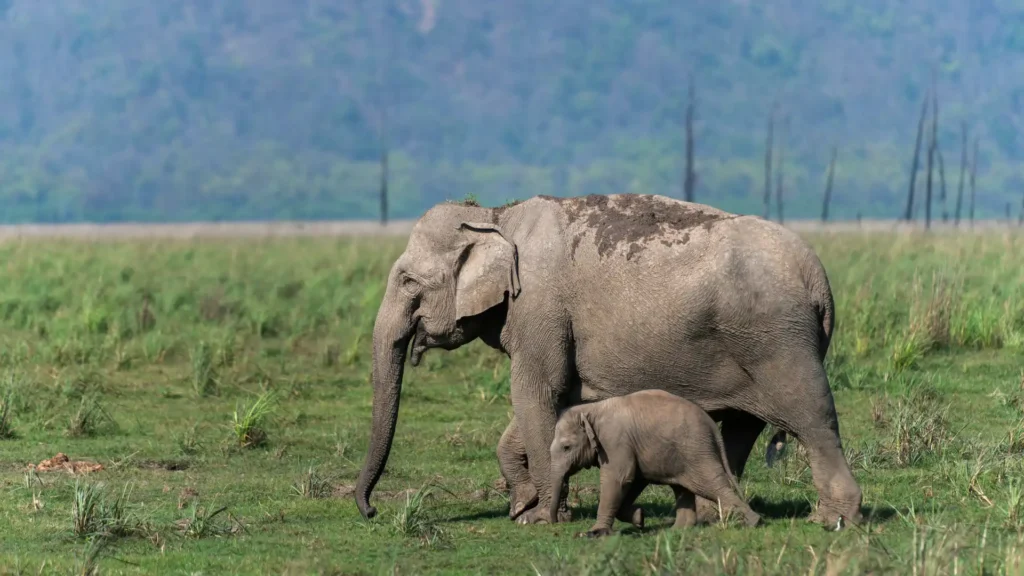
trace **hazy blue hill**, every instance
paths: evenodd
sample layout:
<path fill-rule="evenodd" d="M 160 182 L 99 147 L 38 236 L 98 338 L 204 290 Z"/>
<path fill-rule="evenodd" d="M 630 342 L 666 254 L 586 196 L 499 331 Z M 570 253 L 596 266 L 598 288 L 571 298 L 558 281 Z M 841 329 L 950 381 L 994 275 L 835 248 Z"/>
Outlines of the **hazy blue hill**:
<path fill-rule="evenodd" d="M 830 146 L 841 148 L 833 214 L 840 218 L 897 216 L 903 205 L 918 110 L 935 67 L 942 111 L 940 137 L 951 195 L 958 182 L 961 121 L 980 137 L 979 216 L 1001 215 L 1008 201 L 1019 211 L 1024 193 L 1020 128 L 1024 109 L 1024 3 L 1007 1 L 750 0 L 519 0 L 164 0 L 156 3 L 131 0 L 0 1 L 0 221 L 249 219 L 376 217 L 378 123 L 385 108 L 395 217 L 415 215 L 438 200 L 473 193 L 489 204 L 528 195 L 626 191 L 680 194 L 687 77 L 694 75 L 698 92 L 697 155 L 698 198 L 730 210 L 761 213 L 766 116 L 776 100 L 789 120 L 785 134 L 789 217 L 817 217 Z"/>

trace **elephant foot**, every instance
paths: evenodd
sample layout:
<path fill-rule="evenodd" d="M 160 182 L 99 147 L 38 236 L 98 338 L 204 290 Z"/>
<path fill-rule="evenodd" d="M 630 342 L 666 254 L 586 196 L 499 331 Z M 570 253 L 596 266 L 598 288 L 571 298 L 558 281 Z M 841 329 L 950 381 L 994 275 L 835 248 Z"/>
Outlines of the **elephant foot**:
<path fill-rule="evenodd" d="M 515 520 L 516 523 L 525 525 L 528 524 L 550 524 L 551 522 L 550 514 L 547 506 L 536 506 L 521 513 Z"/>
<path fill-rule="evenodd" d="M 830 531 L 839 531 L 851 525 L 855 525 L 860 524 L 863 520 L 862 515 L 859 509 L 854 512 L 845 514 L 837 511 L 833 508 L 819 504 L 818 508 L 808 517 L 808 521 L 822 525 L 825 530 Z"/>
<path fill-rule="evenodd" d="M 718 503 L 697 496 L 696 501 L 696 514 L 692 525 L 703 524 L 712 524 L 716 522 L 720 519 L 720 512 Z"/>
<path fill-rule="evenodd" d="M 550 523 L 549 507 L 536 505 L 536 499 L 534 504 L 529 506 L 524 506 L 524 509 L 519 511 L 513 516 L 514 509 L 510 510 L 510 516 L 516 523 L 523 524 L 537 524 Z M 558 523 L 571 522 L 573 519 L 573 515 L 566 502 L 563 502 L 559 508 L 558 515 Z"/>
<path fill-rule="evenodd" d="M 513 521 L 525 511 L 535 506 L 538 500 L 538 494 L 535 488 L 530 484 L 526 484 L 513 487 L 510 491 L 510 503 L 509 516 Z"/>
<path fill-rule="evenodd" d="M 585 533 L 581 533 L 577 534 L 577 537 L 598 538 L 608 536 L 611 534 L 611 529 L 602 527 L 600 528 L 593 528 Z"/>
<path fill-rule="evenodd" d="M 639 529 L 643 529 L 645 522 L 645 516 L 643 508 L 639 507 L 636 507 L 629 521 L 635 527 Z"/>

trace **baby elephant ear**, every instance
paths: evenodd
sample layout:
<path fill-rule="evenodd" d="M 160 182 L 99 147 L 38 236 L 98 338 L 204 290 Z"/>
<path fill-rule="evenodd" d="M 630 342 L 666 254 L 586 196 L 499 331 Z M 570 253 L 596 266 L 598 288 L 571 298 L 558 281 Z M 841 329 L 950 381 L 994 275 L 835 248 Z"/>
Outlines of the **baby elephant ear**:
<path fill-rule="evenodd" d="M 588 418 L 585 414 L 581 416 L 581 420 L 592 449 L 596 452 L 599 450 L 599 447 L 596 435 Z"/>
<path fill-rule="evenodd" d="M 599 443 L 595 432 L 589 420 L 589 416 L 585 414 L 581 414 L 581 420 L 590 444 L 591 449 L 593 450 L 597 457 L 598 464 L 602 466 L 607 463 L 607 457 Z"/>

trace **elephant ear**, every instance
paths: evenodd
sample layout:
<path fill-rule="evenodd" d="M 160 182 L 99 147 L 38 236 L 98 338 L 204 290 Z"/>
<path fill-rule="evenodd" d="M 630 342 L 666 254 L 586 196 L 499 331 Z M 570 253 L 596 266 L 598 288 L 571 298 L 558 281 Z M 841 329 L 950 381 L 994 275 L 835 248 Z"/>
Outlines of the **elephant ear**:
<path fill-rule="evenodd" d="M 591 447 L 594 451 L 598 458 L 599 464 L 603 465 L 608 461 L 599 443 L 595 432 L 587 414 L 583 413 L 579 416 Z"/>
<path fill-rule="evenodd" d="M 462 318 L 479 314 L 499 304 L 504 300 L 506 291 L 514 299 L 520 292 L 518 272 L 518 247 L 507 238 L 499 227 L 493 224 L 463 222 L 459 228 L 468 232 L 470 238 L 458 273 L 455 303 L 457 320 Z"/>

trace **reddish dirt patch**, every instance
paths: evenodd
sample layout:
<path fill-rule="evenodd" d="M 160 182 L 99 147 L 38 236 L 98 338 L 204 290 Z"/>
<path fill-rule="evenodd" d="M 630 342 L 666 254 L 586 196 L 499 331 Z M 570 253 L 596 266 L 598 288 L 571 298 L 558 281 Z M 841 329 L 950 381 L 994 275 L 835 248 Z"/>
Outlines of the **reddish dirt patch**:
<path fill-rule="evenodd" d="M 102 465 L 94 462 L 84 461 L 72 461 L 63 453 L 59 453 L 52 458 L 41 461 L 38 465 L 29 463 L 27 470 L 38 472 L 65 471 L 74 474 L 84 474 L 99 471 L 105 469 Z"/>
<path fill-rule="evenodd" d="M 572 256 L 585 235 L 592 232 L 599 255 L 603 258 L 610 255 L 620 246 L 626 246 L 626 259 L 631 260 L 641 253 L 651 241 L 658 240 L 668 246 L 687 243 L 691 239 L 687 230 L 702 226 L 708 231 L 716 222 L 732 219 L 737 216 L 709 209 L 705 210 L 686 203 L 664 200 L 651 195 L 625 194 L 617 197 L 614 201 L 607 195 L 595 195 L 567 198 L 542 197 L 560 203 L 571 224 L 581 220 L 587 224 L 572 240 Z M 669 232 L 684 232 L 680 236 Z"/>

